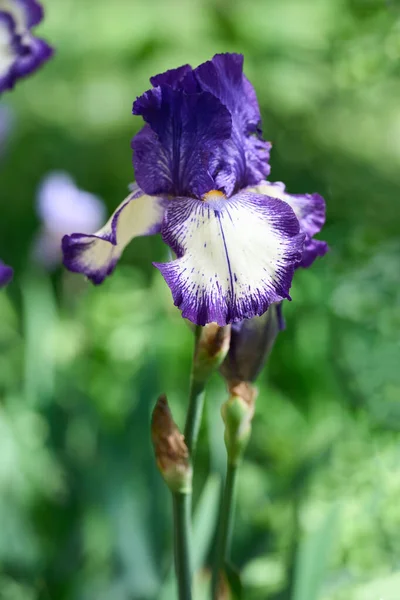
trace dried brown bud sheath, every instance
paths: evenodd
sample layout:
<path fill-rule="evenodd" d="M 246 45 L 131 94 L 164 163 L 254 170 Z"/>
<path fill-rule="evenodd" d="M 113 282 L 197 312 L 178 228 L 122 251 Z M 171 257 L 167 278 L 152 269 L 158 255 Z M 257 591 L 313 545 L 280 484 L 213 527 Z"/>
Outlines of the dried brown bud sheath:
<path fill-rule="evenodd" d="M 188 448 L 185 443 L 183 434 L 179 430 L 174 421 L 165 395 L 161 395 L 158 400 L 152 414 L 151 433 L 158 468 L 167 484 L 172 492 L 187 493 L 191 492 L 192 478 L 192 469 L 190 464 Z"/>

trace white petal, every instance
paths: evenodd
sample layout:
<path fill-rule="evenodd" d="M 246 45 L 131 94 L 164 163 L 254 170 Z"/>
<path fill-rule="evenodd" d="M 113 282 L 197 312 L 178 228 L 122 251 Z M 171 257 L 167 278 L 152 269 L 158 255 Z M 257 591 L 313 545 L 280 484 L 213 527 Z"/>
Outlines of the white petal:
<path fill-rule="evenodd" d="M 62 243 L 64 258 L 64 265 L 71 271 L 85 274 L 93 283 L 98 284 L 111 274 L 126 245 L 135 237 L 155 234 L 159 232 L 165 209 L 165 199 L 144 195 L 140 193 L 130 194 L 127 198 L 117 209 L 103 228 L 93 235 L 78 233 L 64 236 Z"/>
<path fill-rule="evenodd" d="M 177 253 L 178 259 L 166 264 L 154 264 L 159 268 L 171 289 L 175 303 L 182 311 L 183 316 L 200 325 L 215 321 L 221 325 L 263 314 L 271 303 L 287 298 L 295 265 L 300 258 L 305 235 L 299 234 L 299 224 L 291 208 L 284 202 L 264 196 L 243 192 L 229 199 L 208 198 L 206 202 L 182 197 L 174 200 L 168 205 L 162 228 L 163 240 Z"/>

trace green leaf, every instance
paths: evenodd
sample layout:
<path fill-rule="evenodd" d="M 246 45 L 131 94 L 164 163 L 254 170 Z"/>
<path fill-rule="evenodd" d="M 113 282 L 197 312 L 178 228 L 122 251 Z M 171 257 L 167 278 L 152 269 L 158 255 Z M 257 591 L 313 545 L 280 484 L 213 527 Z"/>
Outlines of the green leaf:
<path fill-rule="evenodd" d="M 219 475 L 215 474 L 209 476 L 197 506 L 194 517 L 193 524 L 193 567 L 195 572 L 203 565 L 209 550 L 215 532 L 219 503 L 221 480 Z"/>
<path fill-rule="evenodd" d="M 57 308 L 53 290 L 49 279 L 45 275 L 36 278 L 29 276 L 23 280 L 22 290 L 24 314 L 25 338 L 25 381 L 26 399 L 30 406 L 39 406 L 45 404 L 53 394 L 54 388 L 54 378 L 56 343 L 56 330 L 58 322 Z"/>
<path fill-rule="evenodd" d="M 239 572 L 236 567 L 229 563 L 225 563 L 224 568 L 225 574 L 229 588 L 230 593 L 229 600 L 241 600 L 244 598 L 243 593 L 243 588 Z"/>
<path fill-rule="evenodd" d="M 327 560 L 332 544 L 338 520 L 338 506 L 334 504 L 328 513 L 321 527 L 304 538 L 300 545 L 297 557 L 296 564 L 295 580 L 293 600 L 318 600 L 326 569 Z"/>

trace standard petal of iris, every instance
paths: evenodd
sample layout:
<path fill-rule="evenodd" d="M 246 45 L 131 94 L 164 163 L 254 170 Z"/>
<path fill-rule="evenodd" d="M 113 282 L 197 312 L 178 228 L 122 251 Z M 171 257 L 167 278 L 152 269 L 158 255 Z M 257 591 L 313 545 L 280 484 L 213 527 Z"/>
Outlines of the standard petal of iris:
<path fill-rule="evenodd" d="M 95 284 L 100 284 L 106 277 L 112 273 L 126 245 L 135 237 L 159 233 L 165 209 L 165 199 L 147 196 L 140 192 L 129 196 L 117 209 L 103 228 L 93 235 L 89 235 L 82 233 L 75 233 L 63 237 L 62 244 L 64 259 L 64 265 L 71 271 L 84 274 Z"/>
<path fill-rule="evenodd" d="M 13 274 L 13 269 L 4 263 L 0 260 L 0 288 L 5 286 L 9 283 L 12 278 Z"/>
<path fill-rule="evenodd" d="M 220 150 L 221 144 L 231 136 L 232 122 L 230 113 L 217 98 L 206 92 L 187 94 L 168 85 L 163 85 L 148 91 L 136 100 L 133 106 L 133 114 L 142 115 L 147 124 L 132 140 L 133 158 L 136 177 L 139 185 L 149 195 L 170 194 L 174 196 L 187 195 L 199 197 L 216 186 L 209 169 L 216 153 Z"/>
<path fill-rule="evenodd" d="M 232 113 L 233 127 L 233 139 L 236 149 L 234 172 L 231 183 L 236 190 L 247 185 L 257 184 L 264 179 L 270 173 L 269 158 L 271 144 L 261 139 L 261 116 L 254 88 L 243 73 L 243 56 L 239 54 L 227 53 L 215 55 L 212 60 L 205 62 L 194 70 L 194 74 L 201 88 L 215 95 L 228 109 Z M 228 196 L 233 190 L 226 189 Z M 222 170 L 226 180 L 225 169 Z"/>
<path fill-rule="evenodd" d="M 183 79 L 186 74 L 192 71 L 191 65 L 186 64 L 179 67 L 175 68 L 154 76 L 150 78 L 151 84 L 155 87 L 162 85 L 169 85 L 175 89 L 179 89 Z"/>
<path fill-rule="evenodd" d="M 178 259 L 166 264 L 155 263 L 171 289 L 175 305 L 182 309 L 182 315 L 198 325 L 214 322 L 223 325 L 263 314 L 271 303 L 288 298 L 295 264 L 300 260 L 305 236 L 299 233 L 299 223 L 291 208 L 284 202 L 264 196 L 243 192 L 229 199 L 210 193 L 205 201 L 183 198 L 172 200 L 168 206 L 162 228 L 163 239 L 177 255 Z"/>

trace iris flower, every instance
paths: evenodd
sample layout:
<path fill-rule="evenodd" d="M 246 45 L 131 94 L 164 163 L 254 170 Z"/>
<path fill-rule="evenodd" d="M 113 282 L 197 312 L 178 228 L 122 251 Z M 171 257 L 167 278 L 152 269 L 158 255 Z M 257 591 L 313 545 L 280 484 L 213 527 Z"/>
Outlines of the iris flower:
<path fill-rule="evenodd" d="M 182 315 L 198 325 L 214 322 L 223 325 L 262 315 L 271 304 L 290 298 L 289 293 L 294 270 L 302 261 L 311 262 L 322 249 L 311 237 L 323 226 L 325 201 L 318 195 L 290 196 L 281 184 L 268 183 L 270 143 L 262 140 L 260 111 L 254 89 L 243 73 L 243 56 L 236 54 L 219 54 L 195 69 L 186 65 L 151 78 L 152 88 L 135 100 L 132 113 L 143 117 L 145 124 L 132 141 L 136 185 L 105 226 L 94 235 L 76 233 L 63 238 L 64 265 L 72 271 L 84 274 L 97 285 L 112 273 L 125 247 L 134 237 L 159 233 L 177 258 L 167 263 L 153 263 L 160 271 L 171 290 L 175 305 L 181 309 Z"/>
<path fill-rule="evenodd" d="M 33 246 L 33 258 L 47 269 L 52 269 L 60 263 L 62 258 L 60 245 L 64 235 L 73 231 L 77 228 L 84 228 L 91 234 L 99 228 L 105 217 L 105 207 L 101 199 L 94 195 L 78 188 L 73 180 L 67 173 L 55 171 L 47 175 L 40 184 L 37 196 L 37 210 L 42 226 Z"/>
<path fill-rule="evenodd" d="M 52 56 L 53 50 L 46 42 L 32 35 L 32 28 L 41 22 L 43 18 L 43 10 L 40 4 L 35 0 L 0 0 L 0 93 L 13 88 L 17 80 L 31 73 Z"/>
<path fill-rule="evenodd" d="M 9 283 L 12 278 L 13 274 L 13 269 L 4 263 L 0 260 L 0 288 L 4 287 L 5 286 Z"/>

